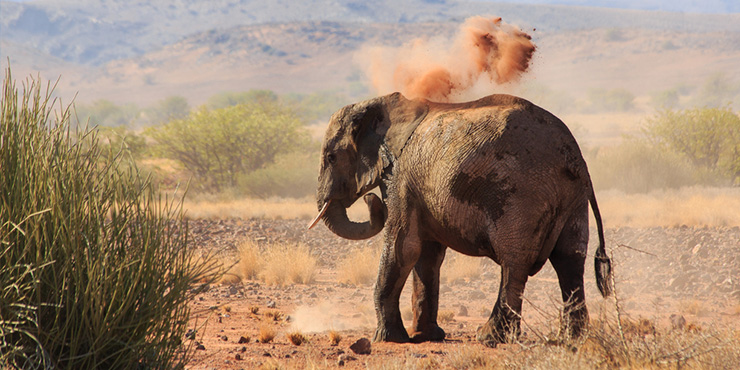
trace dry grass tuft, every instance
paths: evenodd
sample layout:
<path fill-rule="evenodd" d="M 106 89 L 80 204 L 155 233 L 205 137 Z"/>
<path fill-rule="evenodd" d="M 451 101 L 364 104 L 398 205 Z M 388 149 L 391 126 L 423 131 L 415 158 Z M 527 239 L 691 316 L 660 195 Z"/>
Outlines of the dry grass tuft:
<path fill-rule="evenodd" d="M 701 312 L 703 308 L 703 303 L 695 299 L 685 300 L 680 302 L 679 307 L 680 311 L 685 314 L 697 315 Z"/>
<path fill-rule="evenodd" d="M 307 342 L 307 339 L 302 333 L 298 332 L 291 332 L 286 335 L 289 341 L 293 344 L 299 347 L 302 343 Z"/>
<path fill-rule="evenodd" d="M 442 310 L 438 312 L 438 320 L 442 323 L 449 323 L 454 321 L 454 317 L 455 315 L 453 311 L 449 310 Z"/>
<path fill-rule="evenodd" d="M 255 315 L 257 315 L 259 312 L 259 307 L 257 306 L 254 306 L 250 307 L 250 312 Z"/>
<path fill-rule="evenodd" d="M 358 286 L 363 285 L 372 284 L 376 278 L 380 255 L 380 249 L 370 246 L 351 254 L 346 258 L 339 262 L 337 268 L 337 278 L 339 282 Z"/>
<path fill-rule="evenodd" d="M 266 283 L 275 285 L 298 284 L 309 284 L 314 282 L 317 266 L 317 258 L 311 255 L 309 247 L 303 244 L 283 244 L 279 243 L 266 245 L 262 249 L 254 241 L 246 241 L 239 246 L 237 259 L 221 283 L 234 284 L 245 279 L 258 279 Z"/>
<path fill-rule="evenodd" d="M 275 329 L 267 325 L 265 325 L 260 328 L 259 337 L 260 344 L 261 343 L 269 343 L 275 338 L 276 334 Z"/>
<path fill-rule="evenodd" d="M 238 262 L 233 268 L 238 276 L 239 276 L 243 279 L 253 279 L 257 278 L 258 272 L 263 268 L 263 263 L 257 243 L 251 240 L 248 240 L 239 245 L 238 250 Z"/>
<path fill-rule="evenodd" d="M 463 346 L 449 354 L 448 359 L 449 365 L 456 370 L 462 370 L 484 368 L 488 366 L 489 360 L 488 355 L 471 346 Z"/>
<path fill-rule="evenodd" d="M 284 317 L 283 313 L 280 312 L 276 310 L 269 310 L 264 313 L 264 316 L 274 321 L 281 321 Z"/>
<path fill-rule="evenodd" d="M 329 333 L 329 339 L 332 346 L 336 346 L 340 343 L 342 339 L 342 335 L 338 332 L 335 330 L 330 330 Z"/>
<path fill-rule="evenodd" d="M 466 256 L 458 253 L 449 253 L 441 268 L 441 280 L 448 284 L 453 284 L 480 278 L 482 258 Z"/>
<path fill-rule="evenodd" d="M 309 284 L 314 282 L 317 269 L 317 258 L 311 255 L 309 247 L 303 244 L 276 244 L 266 250 L 263 257 L 264 264 L 262 270 L 259 274 L 260 279 L 269 284 L 279 285 L 296 284 Z"/>

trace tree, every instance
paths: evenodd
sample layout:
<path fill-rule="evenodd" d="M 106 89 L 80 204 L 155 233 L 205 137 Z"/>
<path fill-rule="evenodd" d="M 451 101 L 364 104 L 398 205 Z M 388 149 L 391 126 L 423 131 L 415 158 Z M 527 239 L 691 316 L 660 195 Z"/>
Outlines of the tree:
<path fill-rule="evenodd" d="M 158 128 L 149 129 L 149 134 L 157 143 L 162 155 L 180 162 L 194 176 L 196 183 L 204 189 L 218 191 L 225 187 L 235 187 L 239 175 L 258 169 L 274 160 L 276 155 L 293 151 L 303 146 L 308 140 L 308 134 L 303 130 L 300 122 L 292 112 L 275 106 L 265 106 L 258 104 L 242 104 L 212 111 L 204 107 L 192 113 L 185 119 L 174 120 Z"/>
<path fill-rule="evenodd" d="M 680 153 L 695 165 L 717 173 L 736 183 L 740 178 L 740 117 L 729 108 L 699 108 L 677 111 L 665 110 L 650 118 L 644 128 L 644 132 L 651 141 L 670 150 Z"/>

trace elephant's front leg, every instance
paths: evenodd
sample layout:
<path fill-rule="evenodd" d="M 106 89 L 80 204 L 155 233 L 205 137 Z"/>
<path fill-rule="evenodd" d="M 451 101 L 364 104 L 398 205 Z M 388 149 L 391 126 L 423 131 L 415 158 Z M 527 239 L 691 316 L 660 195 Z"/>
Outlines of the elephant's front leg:
<path fill-rule="evenodd" d="M 401 292 L 410 272 L 418 259 L 421 245 L 417 238 L 411 237 L 405 232 L 396 233 L 393 238 L 387 231 L 385 245 L 381 258 L 379 272 L 374 295 L 376 314 L 378 323 L 374 337 L 375 342 L 385 341 L 392 342 L 409 342 L 409 337 L 402 320 L 399 307 L 399 300 Z"/>
<path fill-rule="evenodd" d="M 424 242 L 422 245 L 421 254 L 414 267 L 413 274 L 413 285 L 412 308 L 414 320 L 411 331 L 411 342 L 440 341 L 444 339 L 445 333 L 438 325 L 437 320 L 439 297 L 440 269 L 445 256 L 446 247 L 436 242 Z"/>

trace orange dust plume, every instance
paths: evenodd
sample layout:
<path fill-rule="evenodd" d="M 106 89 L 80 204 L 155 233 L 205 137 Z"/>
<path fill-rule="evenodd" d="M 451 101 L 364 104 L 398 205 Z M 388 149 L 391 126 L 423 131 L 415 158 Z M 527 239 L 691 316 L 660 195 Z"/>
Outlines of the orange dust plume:
<path fill-rule="evenodd" d="M 491 18 L 476 16 L 467 19 L 461 27 L 454 41 L 416 39 L 398 48 L 379 47 L 365 48 L 357 58 L 358 62 L 365 65 L 367 73 L 375 89 L 381 94 L 399 91 L 409 98 L 421 98 L 438 102 L 448 102 L 469 99 L 476 89 L 485 89 L 488 94 L 493 85 L 516 81 L 527 69 L 536 48 L 529 35 L 513 26 L 502 22 L 501 18 Z"/>

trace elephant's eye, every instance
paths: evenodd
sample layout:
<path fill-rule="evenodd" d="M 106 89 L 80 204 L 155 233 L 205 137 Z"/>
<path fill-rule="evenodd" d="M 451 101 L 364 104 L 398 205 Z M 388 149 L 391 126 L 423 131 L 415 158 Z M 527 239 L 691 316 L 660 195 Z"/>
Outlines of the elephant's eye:
<path fill-rule="evenodd" d="M 333 154 L 331 153 L 326 156 L 326 158 L 328 163 L 333 164 L 336 162 L 336 156 Z"/>

